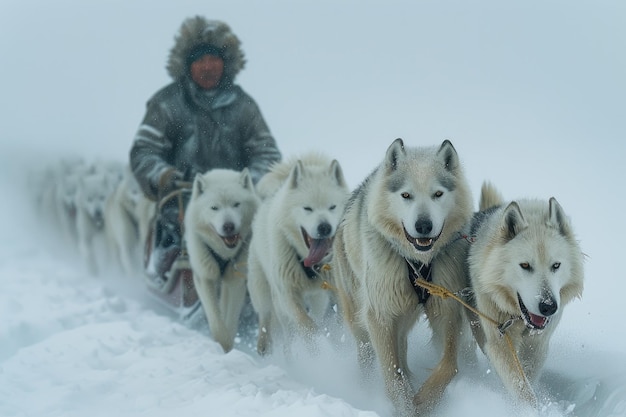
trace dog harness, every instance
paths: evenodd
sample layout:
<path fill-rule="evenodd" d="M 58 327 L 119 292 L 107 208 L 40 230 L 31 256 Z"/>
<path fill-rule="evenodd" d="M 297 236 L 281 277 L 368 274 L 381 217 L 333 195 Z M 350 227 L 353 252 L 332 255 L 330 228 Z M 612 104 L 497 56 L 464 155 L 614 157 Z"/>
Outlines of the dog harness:
<path fill-rule="evenodd" d="M 305 266 L 303 261 L 299 261 L 302 268 L 308 279 L 314 279 L 318 277 L 318 275 L 322 269 L 323 265 L 317 264 L 314 265 L 310 267 Z"/>
<path fill-rule="evenodd" d="M 220 275 L 224 276 L 223 275 L 227 267 L 231 260 L 232 259 L 224 259 L 217 254 L 209 245 L 205 244 L 207 249 L 211 254 L 217 263 L 219 267 L 220 271 Z"/>
<path fill-rule="evenodd" d="M 418 279 L 422 279 L 428 282 L 432 282 L 432 270 L 431 265 L 422 263 L 418 261 L 414 262 L 407 260 L 408 274 L 408 278 L 418 297 L 419 304 L 425 304 L 428 299 L 431 293 L 426 289 L 417 285 L 416 280 Z"/>

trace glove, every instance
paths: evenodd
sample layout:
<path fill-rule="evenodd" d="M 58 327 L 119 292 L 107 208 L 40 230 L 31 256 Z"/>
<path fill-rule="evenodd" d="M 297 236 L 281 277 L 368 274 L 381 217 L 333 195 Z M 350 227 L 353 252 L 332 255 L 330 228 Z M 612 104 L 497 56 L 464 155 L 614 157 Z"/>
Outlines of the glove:
<path fill-rule="evenodd" d="M 160 199 L 178 188 L 176 182 L 183 179 L 183 174 L 174 168 L 170 168 L 163 172 L 159 178 L 158 185 L 158 194 Z"/>

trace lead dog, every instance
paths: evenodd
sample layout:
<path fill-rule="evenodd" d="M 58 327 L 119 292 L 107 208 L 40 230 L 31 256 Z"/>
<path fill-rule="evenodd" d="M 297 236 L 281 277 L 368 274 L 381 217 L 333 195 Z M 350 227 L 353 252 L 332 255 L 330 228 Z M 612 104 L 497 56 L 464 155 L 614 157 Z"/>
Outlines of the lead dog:
<path fill-rule="evenodd" d="M 212 337 L 220 344 L 226 353 L 232 349 L 246 295 L 246 265 L 252 220 L 259 203 L 248 169 L 244 168 L 241 172 L 224 169 L 213 169 L 204 174 L 197 174 L 193 182 L 192 193 L 185 215 L 185 238 L 191 266 L 194 284 L 206 315 Z"/>
<path fill-rule="evenodd" d="M 309 343 L 318 332 L 319 325 L 330 307 L 331 298 L 328 290 L 322 288 L 324 280 L 330 280 L 329 275 L 323 266 L 327 263 L 335 233 L 348 198 L 349 192 L 339 163 L 320 154 L 310 153 L 297 159 L 273 165 L 269 172 L 259 181 L 258 189 L 264 199 L 253 222 L 253 235 L 250 249 L 248 286 L 252 303 L 259 316 L 259 334 L 257 348 L 260 355 L 268 354 L 275 336 L 282 332 L 286 338 L 285 351 L 289 354 L 289 346 L 298 335 Z"/>
<path fill-rule="evenodd" d="M 494 187 L 487 183 L 482 188 L 479 208 L 480 212 L 475 215 L 469 233 L 476 238 L 469 250 L 468 260 L 470 281 L 477 309 L 486 316 L 509 327 L 500 329 L 484 317 L 471 317 L 472 328 L 479 345 L 488 358 L 507 389 L 522 404 L 537 407 L 537 398 L 531 385 L 538 376 L 546 359 L 550 339 L 561 318 L 564 306 L 574 298 L 581 296 L 583 289 L 583 254 L 576 240 L 570 221 L 556 199 L 550 198 L 548 202 L 532 199 L 520 199 L 506 204 Z M 519 371 L 513 353 L 502 335 L 503 330 L 511 340 L 524 372 Z"/>
<path fill-rule="evenodd" d="M 451 300 L 441 300 L 414 289 L 412 282 L 417 275 L 454 291 L 459 290 L 464 285 L 462 256 L 464 242 L 457 233 L 473 214 L 471 195 L 455 148 L 447 139 L 439 146 L 418 148 L 406 147 L 401 139 L 396 139 L 389 147 L 381 164 L 352 194 L 344 218 L 335 238 L 332 263 L 338 289 L 340 310 L 356 339 L 359 349 L 359 358 L 363 369 L 368 369 L 376 357 L 380 364 L 387 394 L 401 414 L 412 414 L 434 407 L 456 372 L 459 333 L 464 322 L 459 305 Z M 423 312 L 427 314 L 435 340 L 441 343 L 444 356 L 414 398 L 407 357 L 407 335 Z"/>

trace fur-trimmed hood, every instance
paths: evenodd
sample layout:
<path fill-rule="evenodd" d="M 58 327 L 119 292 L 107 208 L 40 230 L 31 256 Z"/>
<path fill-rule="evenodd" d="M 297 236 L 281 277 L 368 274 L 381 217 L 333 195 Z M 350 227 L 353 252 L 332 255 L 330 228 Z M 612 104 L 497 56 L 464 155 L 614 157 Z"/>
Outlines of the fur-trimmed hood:
<path fill-rule="evenodd" d="M 209 20 L 198 15 L 185 20 L 175 38 L 175 43 L 170 52 L 166 68 L 170 76 L 175 80 L 188 75 L 187 61 L 190 54 L 195 48 L 201 45 L 210 45 L 220 50 L 224 63 L 224 73 L 223 78 L 228 82 L 233 82 L 237 74 L 244 68 L 246 61 L 241 46 L 241 42 L 226 23 L 216 20 Z"/>

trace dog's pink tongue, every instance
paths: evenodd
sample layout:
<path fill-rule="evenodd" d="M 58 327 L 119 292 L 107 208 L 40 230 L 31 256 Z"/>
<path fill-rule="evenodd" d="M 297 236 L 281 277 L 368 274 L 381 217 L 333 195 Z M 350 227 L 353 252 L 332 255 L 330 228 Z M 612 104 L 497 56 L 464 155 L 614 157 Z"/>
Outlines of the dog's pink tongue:
<path fill-rule="evenodd" d="M 312 239 L 308 255 L 303 261 L 304 267 L 310 267 L 320 262 L 328 252 L 330 248 L 332 240 L 330 239 Z"/>
<path fill-rule="evenodd" d="M 539 328 L 543 328 L 546 324 L 547 320 L 547 317 L 535 315 L 529 312 L 529 317 L 532 324 Z"/>

